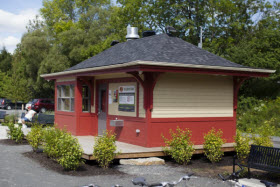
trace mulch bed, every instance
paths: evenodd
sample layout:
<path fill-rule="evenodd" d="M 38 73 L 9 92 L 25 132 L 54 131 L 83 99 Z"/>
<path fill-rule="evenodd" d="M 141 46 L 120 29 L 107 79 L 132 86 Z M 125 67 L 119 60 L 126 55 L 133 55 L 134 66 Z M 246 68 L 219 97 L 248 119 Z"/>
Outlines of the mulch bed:
<path fill-rule="evenodd" d="M 220 162 L 212 164 L 204 155 L 194 155 L 189 163 L 185 166 L 179 165 L 169 158 L 165 158 L 167 164 L 174 167 L 183 167 L 190 173 L 195 173 L 196 176 L 200 176 L 205 177 L 221 179 L 217 175 L 220 174 L 226 176 L 232 173 L 233 171 L 233 157 L 234 153 L 230 153 L 225 153 L 225 154 Z M 254 178 L 261 180 L 265 180 L 276 183 L 280 184 L 280 174 L 273 173 L 260 170 L 251 169 L 251 177 Z M 247 177 L 246 172 L 244 173 L 244 177 Z M 236 171 L 240 169 L 236 166 Z"/>
<path fill-rule="evenodd" d="M 116 159 L 109 169 L 103 169 L 99 167 L 96 161 L 87 161 L 75 171 L 70 171 L 66 170 L 55 161 L 47 157 L 46 154 L 31 151 L 23 153 L 24 156 L 33 160 L 42 166 L 48 169 L 64 175 L 77 176 L 85 176 L 108 175 L 114 175 L 123 176 L 128 174 L 121 172 L 117 169 L 117 167 L 120 161 Z M 225 154 L 220 162 L 212 164 L 204 155 L 193 155 L 191 161 L 186 165 L 180 165 L 175 162 L 169 157 L 164 157 L 166 164 L 173 167 L 180 167 L 186 170 L 186 173 L 195 173 L 196 176 L 215 178 L 219 179 L 218 174 L 228 175 L 232 173 L 232 165 L 233 157 L 234 153 L 225 153 Z M 280 184 L 280 174 L 271 173 L 259 170 L 251 169 L 252 178 L 257 178 L 257 179 L 270 181 L 276 183 Z M 22 143 L 15 143 L 15 141 L 8 139 L 3 139 L 5 140 L 0 140 L 0 144 L 3 144 L 13 146 L 28 145 L 28 142 L 24 139 Z M 235 168 L 238 169 L 238 166 Z"/>
<path fill-rule="evenodd" d="M 28 145 L 28 141 L 26 139 L 22 140 L 22 142 L 21 143 L 17 143 L 13 140 L 9 139 L 2 139 L 4 140 L 0 140 L 0 144 L 2 144 L 12 146 L 13 146 Z"/>
<path fill-rule="evenodd" d="M 55 161 L 47 157 L 47 155 L 43 153 L 38 153 L 31 151 L 32 152 L 27 152 L 23 153 L 24 156 L 33 160 L 38 163 L 43 167 L 44 167 L 48 169 L 64 175 L 77 176 L 87 176 L 106 175 L 116 175 L 120 176 L 122 175 L 126 175 L 125 173 L 118 171 L 120 170 L 115 169 L 117 163 L 113 163 L 111 167 L 107 169 L 100 168 L 95 161 L 88 161 L 77 169 L 76 171 L 72 171 L 66 170 L 60 165 Z"/>

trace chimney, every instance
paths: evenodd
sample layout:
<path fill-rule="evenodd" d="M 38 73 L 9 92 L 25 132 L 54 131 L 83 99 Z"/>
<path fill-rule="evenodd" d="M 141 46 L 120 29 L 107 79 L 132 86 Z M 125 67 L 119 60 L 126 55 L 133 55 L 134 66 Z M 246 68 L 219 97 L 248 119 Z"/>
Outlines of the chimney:
<path fill-rule="evenodd" d="M 136 27 L 130 27 L 130 25 L 128 25 L 127 29 L 127 33 L 126 38 L 127 40 L 138 39 L 140 38 L 138 34 L 138 28 Z"/>
<path fill-rule="evenodd" d="M 144 37 L 148 37 L 151 36 L 156 35 L 156 32 L 151 30 L 152 31 L 144 31 L 142 34 L 143 39 Z"/>
<path fill-rule="evenodd" d="M 115 40 L 114 39 L 111 43 L 111 46 L 113 46 L 119 43 L 119 41 Z"/>

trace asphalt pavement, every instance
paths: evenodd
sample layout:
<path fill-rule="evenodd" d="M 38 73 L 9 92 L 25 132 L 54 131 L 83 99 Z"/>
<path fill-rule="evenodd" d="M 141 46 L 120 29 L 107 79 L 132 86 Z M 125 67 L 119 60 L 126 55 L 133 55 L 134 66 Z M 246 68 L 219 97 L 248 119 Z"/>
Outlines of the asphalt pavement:
<path fill-rule="evenodd" d="M 0 109 L 0 111 L 6 111 L 6 114 L 10 115 L 11 114 L 21 115 L 22 112 L 25 112 L 25 110 L 8 110 Z"/>
<path fill-rule="evenodd" d="M 125 187 L 133 186 L 131 181 L 134 177 L 139 176 L 145 177 L 148 182 L 171 181 L 177 180 L 182 176 L 186 174 L 182 168 L 177 168 L 165 165 L 161 166 L 129 166 L 121 165 L 116 168 L 117 169 L 125 173 L 126 174 L 120 176 L 112 175 L 103 175 L 82 177 L 63 175 L 51 170 L 46 169 L 36 162 L 24 156 L 23 153 L 31 151 L 31 147 L 28 145 L 21 145 L 15 146 L 0 144 L 0 161 L 1 165 L 0 170 L 0 187 L 13 187 L 17 186 L 22 187 L 48 187 L 65 186 L 76 187 L 94 183 L 99 185 L 102 187 L 110 187 L 115 184 L 119 184 Z M 196 179 L 192 179 L 188 182 L 188 186 L 207 187 L 217 187 L 228 186 L 220 180 L 199 177 Z"/>
<path fill-rule="evenodd" d="M 51 170 L 49 170 L 42 166 L 38 163 L 24 156 L 23 153 L 32 151 L 30 145 L 20 145 L 14 146 L 2 144 L 0 143 L 0 187 L 55 187 L 57 186 L 62 187 L 66 186 L 73 187 L 77 187 L 89 184 L 96 184 L 102 187 L 110 187 L 117 184 L 127 187 L 133 186 L 131 180 L 135 177 L 140 176 L 146 178 L 148 182 L 154 182 L 175 181 L 186 174 L 187 171 L 183 169 L 167 165 L 157 166 L 137 166 L 119 165 L 116 169 L 124 173 L 125 174 L 120 176 L 116 175 L 101 175 L 81 177 L 64 175 Z M 187 182 L 188 186 L 195 187 L 219 187 L 230 186 L 229 184 L 217 179 L 202 177 L 198 177 Z M 6 139 L 6 131 L 7 127 L 3 126 L 0 126 L 0 139 Z"/>

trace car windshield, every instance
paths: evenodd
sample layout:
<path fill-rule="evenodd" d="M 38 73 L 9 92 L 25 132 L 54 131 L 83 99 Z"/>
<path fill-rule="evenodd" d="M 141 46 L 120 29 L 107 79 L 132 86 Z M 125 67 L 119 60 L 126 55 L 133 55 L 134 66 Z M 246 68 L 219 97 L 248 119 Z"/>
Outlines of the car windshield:
<path fill-rule="evenodd" d="M 35 99 L 31 102 L 34 103 L 35 103 L 39 100 L 37 99 Z"/>

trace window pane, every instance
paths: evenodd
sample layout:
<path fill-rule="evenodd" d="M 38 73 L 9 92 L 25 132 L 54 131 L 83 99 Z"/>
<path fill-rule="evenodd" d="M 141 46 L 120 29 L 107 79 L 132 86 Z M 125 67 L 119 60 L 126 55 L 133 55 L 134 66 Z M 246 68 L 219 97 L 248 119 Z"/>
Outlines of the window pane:
<path fill-rule="evenodd" d="M 82 111 L 89 111 L 89 100 L 87 99 L 83 99 Z"/>
<path fill-rule="evenodd" d="M 87 98 L 89 95 L 89 91 L 88 86 L 83 86 L 82 93 L 83 98 Z"/>
<path fill-rule="evenodd" d="M 58 109 L 56 110 L 61 111 L 61 101 L 62 103 L 61 98 L 58 98 L 58 104 L 57 105 Z"/>
<path fill-rule="evenodd" d="M 70 86 L 68 85 L 66 85 L 62 87 L 62 93 L 63 91 L 62 97 L 70 97 Z"/>
<path fill-rule="evenodd" d="M 63 110 L 68 111 L 70 111 L 70 99 L 66 98 L 68 99 L 62 99 L 62 106 Z"/>
<path fill-rule="evenodd" d="M 61 86 L 57 86 L 57 91 L 58 97 L 61 97 Z"/>
<path fill-rule="evenodd" d="M 71 111 L 74 111 L 74 107 L 75 107 L 74 103 L 74 99 L 72 97 L 71 102 Z"/>
<path fill-rule="evenodd" d="M 70 97 L 74 98 L 75 94 L 74 90 L 75 91 L 74 85 L 71 85 L 70 88 L 71 96 Z"/>
<path fill-rule="evenodd" d="M 74 92 L 75 88 L 73 84 L 71 85 L 61 85 L 57 86 L 57 110 L 60 111 L 74 111 Z M 51 100 L 44 100 L 45 103 L 53 103 L 53 101 Z"/>

